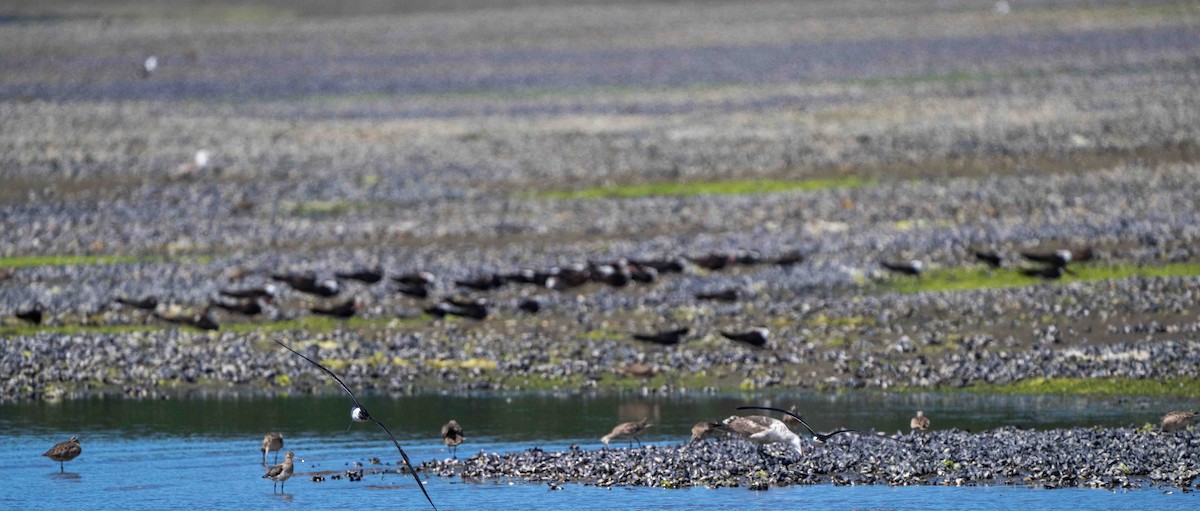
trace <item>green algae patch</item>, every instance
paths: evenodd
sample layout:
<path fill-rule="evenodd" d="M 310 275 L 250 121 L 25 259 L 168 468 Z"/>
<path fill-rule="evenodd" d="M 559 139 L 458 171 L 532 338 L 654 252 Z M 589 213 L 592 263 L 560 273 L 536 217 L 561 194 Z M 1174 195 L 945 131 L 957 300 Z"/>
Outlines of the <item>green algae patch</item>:
<path fill-rule="evenodd" d="M 60 266 L 124 264 L 134 263 L 175 262 L 189 262 L 199 264 L 206 264 L 212 261 L 213 257 L 208 255 L 175 256 L 153 255 L 54 255 L 30 256 L 16 256 L 0 257 L 0 268 L 10 268 Z"/>
<path fill-rule="evenodd" d="M 1127 396 L 1164 396 L 1200 398 L 1200 378 L 1175 378 L 1163 380 L 1120 378 L 1033 378 L 1006 385 L 975 385 L 960 390 L 972 393 L 987 394 L 1028 394 L 1051 395 Z"/>
<path fill-rule="evenodd" d="M 1159 266 L 1148 266 L 1131 264 L 1117 265 L 1071 265 L 1071 270 L 1075 274 L 1066 274 L 1060 279 L 1051 281 L 1024 275 L 1014 268 L 957 267 L 932 269 L 923 273 L 920 278 L 904 276 L 891 276 L 881 284 L 885 289 L 906 294 L 930 291 L 935 292 L 1019 287 L 1042 284 L 1050 285 L 1074 282 L 1111 280 L 1138 277 L 1187 277 L 1200 276 L 1200 263 L 1175 263 Z"/>
<path fill-rule="evenodd" d="M 495 370 L 497 366 L 496 361 L 473 358 L 465 360 L 429 360 L 425 363 L 432 367 L 440 369 L 472 369 Z"/>
<path fill-rule="evenodd" d="M 26 326 L 6 326 L 0 327 L 0 337 L 10 337 L 29 336 L 41 334 L 69 335 L 90 333 L 95 334 L 123 334 L 139 332 L 149 332 L 163 329 L 163 327 L 155 325 L 65 325 L 51 326 L 30 325 Z"/>
<path fill-rule="evenodd" d="M 715 181 L 671 182 L 636 184 L 572 190 L 547 191 L 536 194 L 535 198 L 560 199 L 572 200 L 579 199 L 633 198 L 671 196 L 734 195 L 760 194 L 793 191 L 805 191 L 853 188 L 875 184 L 874 180 L 851 177 L 845 178 L 833 178 L 790 180 L 762 179 Z"/>

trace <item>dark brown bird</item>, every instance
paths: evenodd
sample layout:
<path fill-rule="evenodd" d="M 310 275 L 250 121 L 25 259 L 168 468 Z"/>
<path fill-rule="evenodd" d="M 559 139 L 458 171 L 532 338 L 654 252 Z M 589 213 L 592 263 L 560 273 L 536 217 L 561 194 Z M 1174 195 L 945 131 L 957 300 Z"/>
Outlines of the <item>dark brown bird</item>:
<path fill-rule="evenodd" d="M 40 325 L 43 319 L 43 307 L 39 304 L 34 304 L 29 308 L 17 311 L 14 315 L 18 318 L 36 325 Z"/>
<path fill-rule="evenodd" d="M 68 440 L 57 444 L 44 453 L 43 456 L 48 457 L 54 461 L 60 461 L 60 474 L 64 471 L 63 463 L 72 460 L 81 454 L 82 450 L 79 441 L 78 437 L 73 436 Z"/>
<path fill-rule="evenodd" d="M 1022 252 L 1020 255 L 1027 260 L 1044 264 L 1054 267 L 1063 267 L 1073 261 L 1073 253 L 1069 250 L 1062 249 L 1051 252 Z"/>
<path fill-rule="evenodd" d="M 691 437 L 689 443 L 701 441 L 707 438 L 720 438 L 728 435 L 727 432 L 721 429 L 721 423 L 704 421 L 696 424 L 691 428 Z"/>
<path fill-rule="evenodd" d="M 780 255 L 771 261 L 773 263 L 780 266 L 789 266 L 801 263 L 805 260 L 805 255 L 797 250 Z"/>
<path fill-rule="evenodd" d="M 652 334 L 632 334 L 632 337 L 638 340 L 664 345 L 674 345 L 679 343 L 690 332 L 690 328 L 683 328 L 667 331 L 659 332 Z"/>
<path fill-rule="evenodd" d="M 736 301 L 742 296 L 743 292 L 741 288 L 729 288 L 712 292 L 706 292 L 696 293 L 695 297 L 700 300 L 708 300 L 730 302 Z"/>
<path fill-rule="evenodd" d="M 536 314 L 542 310 L 543 306 L 542 301 L 535 297 L 528 297 L 520 300 L 517 307 L 521 310 L 531 314 Z"/>
<path fill-rule="evenodd" d="M 165 314 L 157 311 L 153 312 L 154 316 L 160 319 L 171 323 L 180 324 L 203 330 L 219 330 L 219 325 L 211 315 L 211 306 L 207 306 L 195 314 L 191 315 L 184 314 L 180 315 Z"/>
<path fill-rule="evenodd" d="M 314 313 L 343 319 L 347 319 L 353 317 L 361 307 L 361 301 L 356 297 L 328 307 L 311 307 L 309 310 Z"/>
<path fill-rule="evenodd" d="M 720 335 L 728 339 L 747 344 L 752 346 L 759 347 L 765 346 L 768 340 L 770 332 L 767 328 L 761 327 L 756 327 L 746 332 L 735 332 L 719 331 Z"/>
<path fill-rule="evenodd" d="M 424 271 L 420 271 L 418 272 L 410 273 L 391 277 L 392 281 L 409 286 L 427 287 L 432 286 L 436 283 L 436 278 L 432 273 Z"/>
<path fill-rule="evenodd" d="M 973 253 L 976 260 L 984 263 L 993 268 L 1001 268 L 1003 260 L 1001 256 L 996 252 L 988 250 L 989 251 L 974 250 Z"/>
<path fill-rule="evenodd" d="M 736 261 L 735 257 L 731 254 L 721 253 L 718 252 L 695 258 L 689 257 L 688 259 L 695 265 L 708 270 L 713 271 L 724 269 Z"/>
<path fill-rule="evenodd" d="M 613 428 L 611 432 L 605 436 L 601 437 L 601 441 L 607 446 L 611 440 L 628 439 L 630 449 L 635 439 L 641 447 L 639 435 L 646 429 L 652 425 L 647 422 L 647 419 L 643 418 L 640 422 L 627 422 L 619 424 Z"/>
<path fill-rule="evenodd" d="M 226 310 L 240 314 L 250 316 L 261 314 L 263 310 L 262 304 L 259 299 L 252 299 L 248 300 L 228 302 L 220 300 L 211 300 L 210 305 Z"/>
<path fill-rule="evenodd" d="M 442 426 L 441 431 L 442 440 L 446 446 L 452 448 L 452 457 L 456 458 L 457 447 L 464 441 L 463 428 L 453 419 Z"/>
<path fill-rule="evenodd" d="M 354 280 L 370 284 L 373 284 L 381 281 L 384 275 L 382 268 L 378 267 L 371 269 L 360 269 L 347 272 L 335 272 L 335 278 L 346 280 Z"/>
<path fill-rule="evenodd" d="M 428 298 L 430 293 L 428 287 L 422 286 L 403 284 L 399 284 L 396 290 L 397 292 L 413 298 L 422 299 Z"/>
<path fill-rule="evenodd" d="M 139 310 L 152 311 L 158 307 L 158 299 L 154 296 L 147 296 L 140 299 L 131 299 L 122 297 L 118 297 L 113 300 L 116 302 Z"/>
<path fill-rule="evenodd" d="M 341 289 L 337 281 L 333 279 L 318 279 L 315 275 L 309 274 L 275 274 L 270 277 L 277 281 L 283 282 L 289 285 L 294 290 L 317 296 L 326 298 L 334 296 L 340 293 Z"/>
<path fill-rule="evenodd" d="M 1035 277 L 1045 280 L 1056 280 L 1061 278 L 1066 273 L 1074 274 L 1074 272 L 1065 266 L 1045 266 L 1047 267 L 1029 268 L 1021 268 L 1017 271 L 1026 276 Z"/>
<path fill-rule="evenodd" d="M 507 283 L 506 279 L 502 276 L 498 274 L 491 274 L 493 275 L 473 279 L 457 280 L 455 282 L 456 286 L 463 287 L 479 291 L 488 291 L 502 287 Z"/>
<path fill-rule="evenodd" d="M 636 282 L 647 284 L 655 282 L 659 275 L 659 271 L 653 267 L 649 266 L 635 265 L 630 265 L 630 278 Z"/>
<path fill-rule="evenodd" d="M 284 482 L 294 474 L 294 452 L 288 451 L 285 455 L 285 459 L 283 463 L 270 467 L 262 477 L 271 479 L 276 483 L 272 488 L 278 487 L 278 491 L 282 492 Z"/>
<path fill-rule="evenodd" d="M 677 257 L 673 258 L 632 260 L 631 264 L 641 267 L 653 268 L 657 273 L 678 273 L 683 272 L 685 268 L 685 264 L 683 259 Z"/>

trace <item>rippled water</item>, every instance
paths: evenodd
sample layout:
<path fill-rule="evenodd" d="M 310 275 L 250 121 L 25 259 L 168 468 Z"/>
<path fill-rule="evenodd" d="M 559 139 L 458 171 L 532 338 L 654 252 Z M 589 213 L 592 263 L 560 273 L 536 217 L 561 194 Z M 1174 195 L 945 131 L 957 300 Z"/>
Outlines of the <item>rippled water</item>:
<path fill-rule="evenodd" d="M 167 507 L 264 509 L 302 507 L 330 509 L 378 505 L 420 508 L 424 501 L 408 474 L 368 474 L 361 483 L 327 478 L 377 456 L 392 470 L 399 458 L 385 435 L 371 425 L 355 424 L 349 432 L 345 398 L 296 397 L 152 401 L 94 400 L 0 406 L 0 450 L 9 462 L 0 465 L 0 509 L 93 508 L 161 509 Z M 850 393 L 831 396 L 808 394 L 764 397 L 720 396 L 656 398 L 529 395 L 423 396 L 395 399 L 374 397 L 363 400 L 395 433 L 415 462 L 449 456 L 437 437 L 440 424 L 453 417 L 463 424 L 468 438 L 458 454 L 517 451 L 535 446 L 550 449 L 601 447 L 597 438 L 618 421 L 646 416 L 656 424 L 643 440 L 668 446 L 685 440 L 694 421 L 726 417 L 740 404 L 798 405 L 819 429 L 847 426 L 896 431 L 919 406 L 932 416 L 935 426 L 980 430 L 1003 425 L 1043 428 L 1092 425 L 1125 426 L 1150 422 L 1177 403 L 1148 400 L 1098 400 L 1050 397 L 984 397 L 964 395 L 914 394 L 895 395 Z M 427 488 L 441 509 L 629 509 L 704 509 L 781 506 L 826 507 L 837 509 L 905 509 L 927 507 L 967 509 L 1058 508 L 1111 509 L 1159 509 L 1200 505 L 1194 494 L 1162 491 L 1047 490 L 1016 487 L 850 487 L 816 486 L 771 489 L 765 492 L 729 489 L 598 488 L 567 484 L 562 491 L 550 491 L 546 485 L 505 481 L 471 481 L 430 476 Z M 302 458 L 283 495 L 272 494 L 271 481 L 263 479 L 259 443 L 265 430 L 281 430 L 288 448 Z M 59 474 L 57 463 L 40 456 L 48 447 L 75 434 L 81 438 L 84 453 Z M 314 473 L 328 474 L 325 483 L 311 482 Z"/>

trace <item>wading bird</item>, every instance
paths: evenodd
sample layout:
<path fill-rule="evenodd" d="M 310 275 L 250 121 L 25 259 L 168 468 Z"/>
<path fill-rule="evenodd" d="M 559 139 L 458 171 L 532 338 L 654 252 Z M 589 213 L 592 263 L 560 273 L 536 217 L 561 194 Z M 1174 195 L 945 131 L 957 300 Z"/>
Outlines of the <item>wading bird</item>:
<path fill-rule="evenodd" d="M 306 360 L 329 375 L 351 398 L 354 404 L 350 414 L 353 421 L 358 422 L 374 422 L 388 435 L 399 452 L 407 468 L 433 509 L 437 509 L 419 477 L 408 456 L 388 428 L 380 421 L 369 414 L 346 384 L 334 373 L 324 366 L 291 348 L 291 347 L 276 339 L 275 342 L 294 354 Z"/>
<path fill-rule="evenodd" d="M 632 448 L 632 444 L 635 439 L 641 448 L 641 444 L 639 437 L 641 432 L 652 425 L 647 422 L 647 419 L 643 418 L 640 422 L 627 422 L 619 424 L 607 435 L 601 437 L 601 441 L 607 446 L 611 440 L 616 440 L 625 439 L 629 440 L 629 447 Z"/>
<path fill-rule="evenodd" d="M 1162 432 L 1172 432 L 1185 429 L 1192 420 L 1197 416 L 1197 412 L 1191 411 L 1183 411 L 1178 410 L 1169 412 L 1163 416 L 1160 422 L 1160 428 Z"/>
<path fill-rule="evenodd" d="M 925 416 L 923 410 L 918 410 L 913 418 L 910 419 L 910 429 L 913 431 L 927 431 L 930 426 L 930 421 L 929 417 Z"/>
<path fill-rule="evenodd" d="M 452 419 L 442 426 L 441 431 L 442 440 L 446 446 L 452 448 L 452 456 L 456 459 L 457 446 L 464 442 L 463 429 L 456 421 Z"/>
<path fill-rule="evenodd" d="M 740 410 L 753 409 L 776 411 L 784 414 L 793 418 L 801 424 L 811 434 L 814 441 L 822 443 L 835 436 L 844 433 L 857 432 L 857 430 L 843 428 L 827 433 L 818 433 L 814 430 L 805 422 L 801 416 L 790 411 L 780 409 L 771 407 L 744 406 L 736 408 Z"/>
<path fill-rule="evenodd" d="M 283 483 L 293 475 L 294 471 L 294 452 L 288 451 L 285 455 L 285 459 L 283 463 L 270 467 L 262 477 L 272 479 L 275 483 L 273 492 L 278 485 L 278 491 L 283 492 Z"/>
<path fill-rule="evenodd" d="M 261 447 L 262 455 L 262 464 L 265 464 L 265 458 L 267 453 L 271 451 L 275 451 L 275 461 L 278 461 L 279 452 L 283 447 L 283 439 L 281 434 L 277 432 L 269 432 L 265 434 Z"/>
<path fill-rule="evenodd" d="M 60 462 L 60 474 L 64 471 L 63 463 L 72 460 L 81 454 L 82 450 L 79 441 L 78 437 L 73 436 L 68 440 L 57 444 L 44 453 L 43 456 L 48 457 L 53 460 Z"/>

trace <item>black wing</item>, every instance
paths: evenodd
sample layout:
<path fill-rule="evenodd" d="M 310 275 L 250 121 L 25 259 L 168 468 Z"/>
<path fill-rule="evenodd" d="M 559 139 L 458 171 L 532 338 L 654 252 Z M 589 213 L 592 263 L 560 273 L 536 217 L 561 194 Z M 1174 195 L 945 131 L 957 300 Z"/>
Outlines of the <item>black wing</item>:
<path fill-rule="evenodd" d="M 276 339 L 275 342 L 295 354 L 308 361 L 328 374 L 335 380 L 352 399 L 357 407 L 366 411 L 353 393 L 341 379 L 337 375 L 327 368 L 306 356 L 298 352 L 282 342 Z M 367 416 L 371 416 L 368 412 Z"/>
<path fill-rule="evenodd" d="M 371 420 L 381 427 L 389 436 L 401 455 L 412 476 L 432 507 L 436 511 L 437 507 L 432 501 L 417 473 L 410 461 L 407 455 L 393 435 L 383 423 L 371 416 Z"/>

